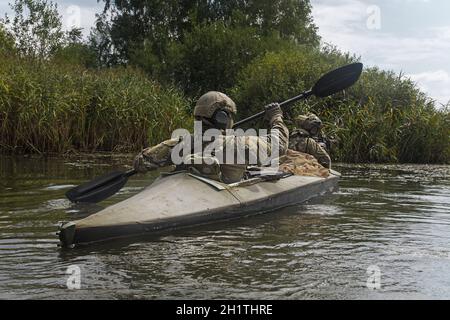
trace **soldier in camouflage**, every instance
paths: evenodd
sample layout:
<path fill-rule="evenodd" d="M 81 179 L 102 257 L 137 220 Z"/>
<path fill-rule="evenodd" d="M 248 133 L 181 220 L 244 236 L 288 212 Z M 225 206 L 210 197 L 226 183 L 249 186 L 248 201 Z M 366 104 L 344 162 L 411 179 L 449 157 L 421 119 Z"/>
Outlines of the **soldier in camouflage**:
<path fill-rule="evenodd" d="M 311 113 L 311 114 L 299 116 L 295 120 L 296 129 L 291 132 L 289 140 L 289 149 L 309 154 L 315 157 L 322 166 L 329 169 L 331 168 L 331 159 L 324 147 L 316 140 L 319 136 L 322 126 L 322 122 L 316 115 Z"/>
<path fill-rule="evenodd" d="M 256 136 L 245 136 L 225 135 L 225 131 L 232 128 L 237 110 L 235 103 L 226 95 L 219 92 L 211 91 L 200 97 L 195 107 L 194 112 L 195 120 L 202 122 L 202 127 L 203 133 L 209 129 L 217 129 L 221 130 L 222 134 L 216 138 L 215 144 L 219 140 L 219 143 L 224 149 L 243 147 L 247 156 L 252 155 L 258 159 L 258 165 L 264 165 L 266 159 L 262 159 L 257 155 L 261 155 L 258 148 L 265 148 L 267 156 L 272 153 L 271 146 L 271 142 L 277 140 L 278 142 L 280 156 L 286 153 L 289 141 L 289 132 L 283 120 L 283 114 L 279 104 L 271 104 L 265 107 L 266 111 L 265 119 L 268 121 L 270 128 L 270 133 L 266 139 Z M 235 157 L 234 162 L 228 162 L 221 163 L 212 157 L 205 159 L 205 155 L 192 153 L 188 157 L 191 163 L 196 158 L 203 158 L 202 164 L 193 164 L 187 167 L 189 170 L 206 177 L 226 183 L 232 183 L 240 181 L 244 177 L 248 162 L 246 157 L 244 165 L 237 161 L 237 152 L 234 153 Z M 134 167 L 140 173 L 168 166 L 173 165 L 172 156 L 171 158 L 173 148 L 183 142 L 181 138 L 176 138 L 167 140 L 155 146 L 145 149 L 135 158 Z M 208 146 L 212 142 L 203 142 L 203 149 Z M 204 164 L 209 159 L 208 165 Z"/>

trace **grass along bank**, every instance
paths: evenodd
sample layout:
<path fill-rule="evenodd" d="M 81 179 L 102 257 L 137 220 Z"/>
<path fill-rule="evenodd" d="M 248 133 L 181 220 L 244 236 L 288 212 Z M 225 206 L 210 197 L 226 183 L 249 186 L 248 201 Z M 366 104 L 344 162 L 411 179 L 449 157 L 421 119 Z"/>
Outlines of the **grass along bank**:
<path fill-rule="evenodd" d="M 85 152 L 106 151 L 128 152 L 138 150 L 145 146 L 154 144 L 169 137 L 173 130 L 184 126 L 191 121 L 185 109 L 190 104 L 176 88 L 164 87 L 147 77 L 142 71 L 129 67 L 118 67 L 107 69 L 87 69 L 78 65 L 60 64 L 31 61 L 21 58 L 4 56 L 0 68 L 0 148 L 1 152 L 26 153 L 46 153 L 50 152 L 63 153 L 73 150 Z"/>

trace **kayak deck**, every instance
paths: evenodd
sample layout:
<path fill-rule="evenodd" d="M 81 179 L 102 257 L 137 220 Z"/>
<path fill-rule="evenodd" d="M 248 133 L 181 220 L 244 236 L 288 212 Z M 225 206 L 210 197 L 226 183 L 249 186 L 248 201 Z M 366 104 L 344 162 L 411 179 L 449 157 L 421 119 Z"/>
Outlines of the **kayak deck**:
<path fill-rule="evenodd" d="M 320 195 L 334 191 L 341 175 L 333 170 L 328 178 L 324 178 L 301 176 L 290 176 L 274 181 L 264 181 L 252 184 L 235 184 L 231 186 L 214 181 L 207 181 L 194 177 L 188 173 L 179 173 L 159 178 L 151 185 L 139 193 L 125 200 L 81 220 L 67 223 L 61 226 L 59 235 L 62 246 L 69 247 L 79 244 L 85 244 L 117 238 L 156 233 L 166 230 L 171 230 L 188 226 L 203 224 L 216 221 L 233 219 L 251 214 L 267 212 L 294 204 L 303 202 Z"/>

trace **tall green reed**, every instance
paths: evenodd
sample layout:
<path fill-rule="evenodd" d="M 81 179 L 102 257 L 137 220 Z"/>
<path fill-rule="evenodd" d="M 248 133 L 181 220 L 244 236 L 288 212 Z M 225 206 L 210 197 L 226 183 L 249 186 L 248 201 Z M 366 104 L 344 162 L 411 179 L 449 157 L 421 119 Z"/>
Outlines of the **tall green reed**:
<path fill-rule="evenodd" d="M 118 151 L 122 152 L 138 150 L 143 147 L 157 143 L 168 138 L 174 129 L 186 126 L 191 118 L 185 111 L 189 102 L 178 90 L 168 87 L 163 87 L 138 70 L 128 67 L 120 67 L 99 70 L 86 69 L 81 66 L 46 62 L 37 63 L 14 57 L 4 56 L 0 68 L 0 152 L 21 152 L 44 153 L 49 152 L 64 153 L 72 150 L 89 152 L 100 151 Z"/>

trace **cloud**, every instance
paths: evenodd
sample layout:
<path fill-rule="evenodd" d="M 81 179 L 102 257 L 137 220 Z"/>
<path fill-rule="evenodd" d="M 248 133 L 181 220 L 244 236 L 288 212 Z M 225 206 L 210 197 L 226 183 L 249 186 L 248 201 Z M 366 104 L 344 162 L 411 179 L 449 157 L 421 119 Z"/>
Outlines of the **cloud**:
<path fill-rule="evenodd" d="M 412 74 L 408 75 L 411 79 L 417 83 L 420 88 L 426 92 L 428 92 L 440 103 L 445 105 L 450 102 L 450 75 L 448 71 L 442 70 L 435 70 L 437 71 L 423 72 L 425 73 Z"/>
<path fill-rule="evenodd" d="M 94 26 L 96 18 L 96 14 L 102 12 L 103 6 L 101 3 L 96 6 L 93 4 L 86 6 L 82 6 L 68 3 L 66 4 L 59 4 L 58 7 L 59 14 L 62 16 L 63 28 L 68 31 L 72 27 L 78 27 L 83 29 L 83 34 L 85 37 L 89 34 L 92 27 Z"/>
<path fill-rule="evenodd" d="M 73 26 L 79 27 L 83 28 L 83 34 L 86 38 L 95 22 L 95 15 L 103 10 L 104 4 L 103 2 L 98 2 L 94 0 L 63 0 L 61 1 L 52 1 L 57 4 L 58 11 L 61 16 L 64 30 L 69 30 Z M 13 17 L 13 13 L 8 4 L 14 0 L 0 0 L 0 18 L 4 18 L 5 13 Z"/>
<path fill-rule="evenodd" d="M 421 30 L 415 30 L 407 35 L 395 29 L 384 29 L 385 21 L 385 11 L 380 10 L 380 21 L 381 29 L 372 29 L 368 27 L 368 20 L 374 14 L 373 3 L 361 0 L 312 0 L 313 9 L 312 13 L 316 24 L 319 28 L 319 32 L 324 42 L 333 44 L 342 50 L 361 56 L 363 62 L 367 65 L 376 65 L 384 69 L 390 69 L 398 72 L 402 71 L 411 75 L 421 88 L 440 103 L 447 103 L 450 98 L 450 80 L 447 78 L 450 72 L 450 25 L 437 27 L 430 25 Z M 397 0 L 398 8 L 404 10 L 406 4 L 415 2 L 419 3 L 429 2 L 422 0 Z M 408 21 L 408 28 L 414 29 L 414 21 Z"/>

